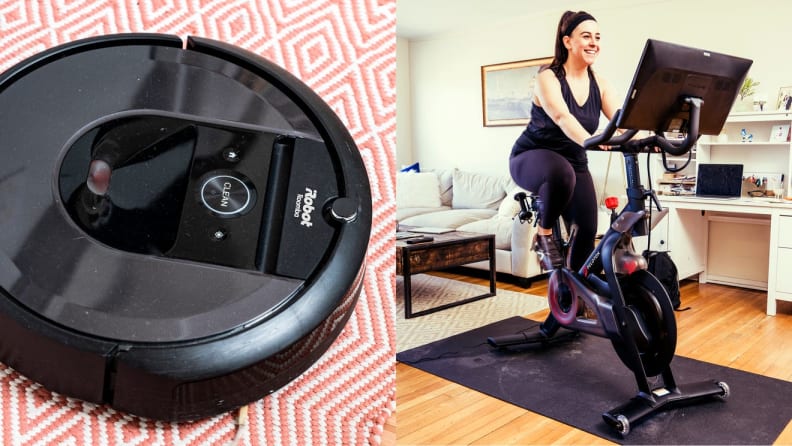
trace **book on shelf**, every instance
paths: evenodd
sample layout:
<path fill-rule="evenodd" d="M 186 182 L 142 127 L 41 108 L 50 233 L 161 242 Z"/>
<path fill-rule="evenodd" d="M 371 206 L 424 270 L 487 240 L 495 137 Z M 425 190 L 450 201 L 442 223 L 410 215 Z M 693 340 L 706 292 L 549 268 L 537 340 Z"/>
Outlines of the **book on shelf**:
<path fill-rule="evenodd" d="M 779 125 L 774 125 L 771 132 L 770 139 L 771 142 L 786 142 L 790 141 L 790 125 L 786 124 L 781 124 Z"/>

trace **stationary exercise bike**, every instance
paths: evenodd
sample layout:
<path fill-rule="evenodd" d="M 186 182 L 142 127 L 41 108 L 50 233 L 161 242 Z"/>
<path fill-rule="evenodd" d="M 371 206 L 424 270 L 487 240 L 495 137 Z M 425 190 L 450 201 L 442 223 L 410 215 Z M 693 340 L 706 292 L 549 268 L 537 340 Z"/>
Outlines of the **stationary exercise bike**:
<path fill-rule="evenodd" d="M 584 147 L 590 151 L 603 144 L 623 153 L 626 167 L 627 189 L 627 203 L 581 268 L 576 271 L 570 270 L 567 252 L 570 244 L 562 240 L 560 222 L 556 222 L 553 233 L 567 263 L 554 269 L 548 278 L 548 297 L 550 313 L 536 332 L 488 338 L 488 343 L 494 347 L 503 348 L 532 343 L 551 344 L 557 336 L 568 338 L 578 333 L 585 333 L 609 339 L 622 362 L 634 373 L 639 391 L 629 402 L 602 414 L 604 421 L 624 436 L 630 432 L 631 425 L 653 413 L 672 404 L 685 403 L 710 397 L 726 398 L 730 394 L 727 383 L 710 380 L 678 387 L 670 366 L 676 348 L 676 322 L 671 302 L 665 289 L 655 276 L 648 272 L 646 259 L 633 249 L 632 236 L 646 235 L 650 229 L 646 207 L 647 199 L 662 215 L 662 209 L 654 191 L 645 189 L 639 182 L 638 153 L 653 153 L 656 149 L 676 155 L 687 153 L 698 137 L 698 128 L 702 99 L 688 96 L 680 101 L 689 114 L 689 126 L 686 138 L 680 142 L 671 142 L 660 132 L 644 139 L 632 139 L 639 131 L 634 129 L 614 137 L 621 110 L 613 118 L 602 133 L 587 140 Z M 541 214 L 542 206 L 535 196 L 521 193 L 516 196 L 521 208 L 519 215 L 520 221 L 528 221 Z M 651 386 L 648 378 L 660 375 L 663 384 Z M 587 316 L 584 306 L 596 317 Z M 574 236 L 573 228 L 570 232 L 570 243 Z"/>

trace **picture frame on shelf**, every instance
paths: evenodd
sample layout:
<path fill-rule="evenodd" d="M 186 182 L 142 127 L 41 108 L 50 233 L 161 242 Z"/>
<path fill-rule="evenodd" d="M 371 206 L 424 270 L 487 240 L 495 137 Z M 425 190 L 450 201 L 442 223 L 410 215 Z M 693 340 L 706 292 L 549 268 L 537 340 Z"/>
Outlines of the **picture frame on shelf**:
<path fill-rule="evenodd" d="M 770 142 L 788 142 L 790 139 L 790 125 L 774 125 L 771 132 L 770 139 L 769 137 Z"/>
<path fill-rule="evenodd" d="M 533 90 L 537 75 L 541 67 L 548 64 L 552 61 L 552 57 L 534 59 L 481 66 L 483 127 L 502 126 L 527 125 L 530 120 L 530 111 L 533 98 Z"/>
<path fill-rule="evenodd" d="M 779 90 L 776 106 L 777 111 L 788 111 L 792 110 L 792 86 L 785 87 L 781 87 Z"/>

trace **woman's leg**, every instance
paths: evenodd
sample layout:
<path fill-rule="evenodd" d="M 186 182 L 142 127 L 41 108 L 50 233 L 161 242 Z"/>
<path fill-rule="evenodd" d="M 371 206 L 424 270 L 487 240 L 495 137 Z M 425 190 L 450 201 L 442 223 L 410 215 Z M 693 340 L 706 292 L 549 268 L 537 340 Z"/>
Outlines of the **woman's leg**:
<path fill-rule="evenodd" d="M 517 185 L 533 193 L 539 197 L 542 213 L 539 227 L 550 230 L 566 208 L 573 196 L 575 189 L 576 178 L 574 170 L 568 161 L 560 155 L 553 151 L 545 149 L 535 149 L 521 153 L 510 159 L 510 174 Z"/>
<path fill-rule="evenodd" d="M 576 178 L 575 189 L 569 204 L 563 212 L 563 218 L 569 228 L 572 224 L 577 225 L 577 232 L 570 250 L 570 266 L 572 270 L 578 270 L 584 263 L 593 250 L 596 235 L 598 219 L 596 194 L 592 177 L 590 172 L 587 170 L 583 172 L 575 172 Z"/>
<path fill-rule="evenodd" d="M 533 250 L 538 254 L 540 263 L 545 270 L 551 270 L 563 264 L 563 259 L 552 235 L 552 228 L 561 216 L 571 198 L 575 188 L 575 173 L 568 161 L 553 151 L 542 149 L 537 149 L 521 153 L 510 160 L 510 171 L 513 179 L 521 187 L 533 193 L 539 197 L 540 217 L 539 226 L 533 242 Z"/>

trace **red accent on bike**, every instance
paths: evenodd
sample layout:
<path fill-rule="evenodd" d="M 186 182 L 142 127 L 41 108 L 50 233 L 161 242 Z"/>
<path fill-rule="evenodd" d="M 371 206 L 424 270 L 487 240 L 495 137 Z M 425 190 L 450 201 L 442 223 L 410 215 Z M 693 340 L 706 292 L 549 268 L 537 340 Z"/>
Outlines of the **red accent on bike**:
<path fill-rule="evenodd" d="M 605 205 L 608 209 L 613 210 L 617 208 L 619 204 L 619 202 L 618 197 L 612 196 L 605 198 Z"/>
<path fill-rule="evenodd" d="M 625 259 L 623 265 L 623 272 L 629 275 L 633 274 L 638 268 L 638 261 L 634 259 Z"/>

